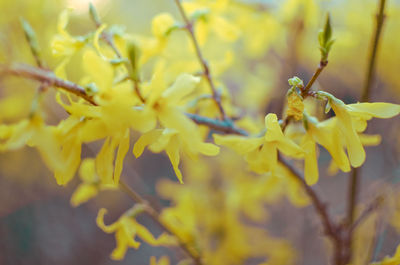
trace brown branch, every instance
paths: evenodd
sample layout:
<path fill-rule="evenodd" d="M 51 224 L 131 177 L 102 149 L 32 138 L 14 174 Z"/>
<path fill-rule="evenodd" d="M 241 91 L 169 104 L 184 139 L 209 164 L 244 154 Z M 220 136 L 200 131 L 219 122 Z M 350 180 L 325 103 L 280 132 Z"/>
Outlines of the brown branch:
<path fill-rule="evenodd" d="M 198 253 L 194 249 L 189 246 L 172 230 L 160 220 L 160 216 L 158 212 L 154 209 L 148 201 L 141 197 L 141 196 L 122 180 L 120 180 L 119 185 L 120 185 L 120 189 L 134 201 L 141 204 L 145 205 L 145 213 L 163 230 L 177 238 L 180 249 L 190 257 L 191 257 L 196 265 L 201 265 L 202 263 L 201 259 Z"/>
<path fill-rule="evenodd" d="M 303 99 L 304 97 L 305 99 L 308 95 L 309 97 L 309 92 L 312 86 L 315 82 L 325 67 L 327 66 L 328 62 L 329 61 L 323 61 L 321 60 L 318 66 L 318 67 L 314 73 L 311 79 L 310 80 L 301 92 L 302 92 Z"/>
<path fill-rule="evenodd" d="M 310 198 L 318 215 L 319 215 L 326 234 L 335 242 L 339 240 L 338 231 L 338 227 L 333 223 L 331 218 L 328 213 L 326 206 L 326 204 L 322 202 L 317 194 L 306 182 L 301 172 L 282 157 L 280 155 L 278 158 L 280 163 L 282 163 L 292 174 L 299 182 L 304 189 L 307 194 Z"/>
<path fill-rule="evenodd" d="M 0 73 L 3 74 L 15 75 L 45 83 L 49 86 L 54 86 L 69 92 L 80 97 L 84 99 L 93 105 L 97 105 L 93 98 L 86 93 L 84 87 L 70 81 L 59 78 L 52 72 L 39 68 L 24 64 L 14 64 L 10 66 L 0 65 Z"/>
<path fill-rule="evenodd" d="M 199 44 L 195 35 L 193 27 L 193 23 L 189 19 L 186 14 L 180 1 L 181 0 L 175 0 L 175 2 L 181 15 L 183 19 L 185 24 L 185 28 L 188 32 L 192 41 L 194 47 L 199 61 L 203 69 L 204 75 L 212 91 L 213 98 L 218 108 L 222 118 L 222 120 L 227 120 L 228 118 L 222 105 L 220 93 L 217 90 L 211 75 L 210 67 L 209 66 L 201 51 Z"/>
<path fill-rule="evenodd" d="M 367 73 L 365 82 L 361 99 L 364 103 L 365 102 L 369 100 L 371 87 L 374 76 L 376 60 L 382 31 L 385 18 L 385 8 L 386 0 L 380 0 L 377 17 L 376 18 L 376 25 L 375 32 L 374 36 L 372 40 L 372 47 L 370 51 L 369 61 Z"/>

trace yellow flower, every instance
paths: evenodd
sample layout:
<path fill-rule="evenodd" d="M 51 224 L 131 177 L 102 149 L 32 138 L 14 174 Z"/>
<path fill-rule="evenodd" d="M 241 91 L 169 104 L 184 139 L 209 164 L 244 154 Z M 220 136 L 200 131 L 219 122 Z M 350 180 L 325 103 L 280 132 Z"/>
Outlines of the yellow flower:
<path fill-rule="evenodd" d="M 52 53 L 57 56 L 70 56 L 74 54 L 78 50 L 82 48 L 85 44 L 85 39 L 82 37 L 74 37 L 69 34 L 66 30 L 68 24 L 69 16 L 71 9 L 66 9 L 60 14 L 57 25 L 58 33 L 52 40 L 51 45 Z"/>
<path fill-rule="evenodd" d="M 221 40 L 228 42 L 233 42 L 237 40 L 241 34 L 240 29 L 233 23 L 224 16 L 224 12 L 225 14 L 230 1 L 211 1 L 206 4 L 204 3 L 188 2 L 184 2 L 183 5 L 184 8 L 189 17 L 192 17 L 200 15 L 201 18 L 198 18 L 195 24 L 195 31 L 196 37 L 198 41 L 201 46 L 205 44 L 208 38 L 211 33 L 215 33 Z"/>
<path fill-rule="evenodd" d="M 175 25 L 175 20 L 171 14 L 167 13 L 161 13 L 154 17 L 152 21 L 152 31 L 153 37 L 134 36 L 134 41 L 138 46 L 140 50 L 141 55 L 139 61 L 139 65 L 143 65 L 150 59 L 155 56 L 160 55 L 164 50 L 167 45 L 168 41 L 169 32 Z"/>
<path fill-rule="evenodd" d="M 166 151 L 169 157 L 179 181 L 182 182 L 182 175 L 178 167 L 180 160 L 180 148 L 191 158 L 196 157 L 199 153 L 212 156 L 218 155 L 219 147 L 209 143 L 204 143 L 196 124 L 192 121 L 181 111 L 180 107 L 185 97 L 193 91 L 201 79 L 188 74 L 183 74 L 177 77 L 176 81 L 166 89 L 163 73 L 163 66 L 159 66 L 150 84 L 145 87 L 146 103 L 144 108 L 144 112 L 149 113 L 154 113 L 153 117 L 158 119 L 160 123 L 165 129 L 157 129 L 144 134 L 139 138 L 134 147 L 133 152 L 137 158 L 140 156 L 147 145 L 150 145 L 150 149 L 154 152 Z"/>
<path fill-rule="evenodd" d="M 387 103 L 359 103 L 346 105 L 345 103 L 328 93 L 320 91 L 319 95 L 326 97 L 328 100 L 330 105 L 334 111 L 338 120 L 337 125 L 344 139 L 350 162 L 353 167 L 358 167 L 362 165 L 365 160 L 366 155 L 360 139 L 357 133 L 363 131 L 366 126 L 366 121 L 371 119 L 372 117 L 383 118 L 390 118 L 400 114 L 400 105 Z"/>
<path fill-rule="evenodd" d="M 245 158 L 252 170 L 258 173 L 270 172 L 274 173 L 275 170 L 278 163 L 278 150 L 288 156 L 295 158 L 299 158 L 303 156 L 304 152 L 300 147 L 289 138 L 284 135 L 278 121 L 276 114 L 268 114 L 265 118 L 265 124 L 267 131 L 264 137 L 251 138 L 247 137 L 230 135 L 226 136 L 214 135 L 214 139 L 217 144 L 226 146 L 232 149 L 238 153 L 245 156 Z"/>
<path fill-rule="evenodd" d="M 77 123 L 71 119 L 60 123 L 57 127 L 45 125 L 42 118 L 38 114 L 34 114 L 31 118 L 23 120 L 16 124 L 10 125 L 0 125 L 0 151 L 19 149 L 25 145 L 36 148 L 39 152 L 48 167 L 55 175 L 56 180 L 59 185 L 66 185 L 74 176 L 80 162 L 81 146 L 81 142 L 75 136 Z"/>
<path fill-rule="evenodd" d="M 106 225 L 104 222 L 104 217 L 107 212 L 107 210 L 103 208 L 99 210 L 98 215 L 96 220 L 98 227 L 102 229 L 105 233 L 115 233 L 115 236 L 117 244 L 110 257 L 115 260 L 122 260 L 124 257 L 126 252 L 129 247 L 136 249 L 138 249 L 141 243 L 137 241 L 134 238 L 139 237 L 145 242 L 153 246 L 165 246 L 176 245 L 176 239 L 166 234 L 161 234 L 157 239 L 148 231 L 146 227 L 138 223 L 134 218 L 137 214 L 144 210 L 139 207 L 134 207 L 130 210 L 129 210 L 124 214 L 115 222 L 110 225 Z"/>
<path fill-rule="evenodd" d="M 315 184 L 318 180 L 318 165 L 316 153 L 316 147 L 315 143 L 322 145 L 330 154 L 338 167 L 343 171 L 346 172 L 350 171 L 350 165 L 343 146 L 344 146 L 340 131 L 337 125 L 337 118 L 332 118 L 322 122 L 318 122 L 316 118 L 309 116 L 305 113 L 304 116 L 304 123 L 307 132 L 303 139 L 302 146 L 306 153 L 305 156 L 305 178 L 308 184 L 311 185 Z"/>

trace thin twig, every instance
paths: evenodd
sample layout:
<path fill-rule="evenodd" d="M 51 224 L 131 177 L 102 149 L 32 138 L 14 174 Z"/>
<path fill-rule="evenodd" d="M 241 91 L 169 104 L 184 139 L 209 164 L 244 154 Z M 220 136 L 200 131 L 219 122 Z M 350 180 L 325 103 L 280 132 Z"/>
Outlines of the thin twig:
<path fill-rule="evenodd" d="M 333 223 L 331 218 L 328 213 L 325 203 L 322 202 L 316 192 L 306 183 L 304 178 L 301 172 L 287 161 L 280 156 L 278 158 L 280 163 L 282 163 L 292 174 L 299 182 L 306 192 L 310 198 L 318 215 L 319 215 L 326 233 L 333 241 L 338 241 L 338 229 L 334 223 Z"/>
<path fill-rule="evenodd" d="M 385 18 L 385 8 L 386 0 L 380 0 L 378 13 L 376 19 L 376 24 L 375 33 L 372 42 L 372 47 L 370 50 L 369 62 L 368 67 L 366 78 L 363 89 L 361 99 L 364 102 L 368 101 L 370 96 L 372 82 L 373 82 L 374 75 L 377 55 L 378 50 L 382 31 Z"/>
<path fill-rule="evenodd" d="M 15 75 L 45 83 L 49 86 L 54 86 L 69 92 L 78 96 L 84 99 L 93 105 L 97 105 L 93 98 L 86 93 L 84 87 L 70 81 L 59 78 L 52 72 L 36 67 L 24 64 L 14 64 L 10 66 L 0 65 L 0 73 L 3 74 Z"/>
<path fill-rule="evenodd" d="M 179 246 L 189 257 L 191 257 L 196 265 L 202 265 L 201 259 L 197 252 L 192 248 L 187 245 L 178 235 L 160 220 L 160 216 L 158 212 L 154 209 L 148 201 L 141 197 L 141 196 L 122 180 L 120 180 L 119 184 L 122 191 L 129 196 L 132 200 L 145 206 L 145 213 L 163 230 L 177 238 Z"/>
<path fill-rule="evenodd" d="M 186 113 L 187 118 L 188 117 L 192 120 L 197 124 L 201 125 L 205 125 L 211 129 L 221 132 L 229 134 L 235 134 L 239 135 L 248 136 L 248 134 L 246 131 L 236 127 L 232 122 L 228 121 L 224 121 L 218 120 L 195 114 L 190 113 Z"/>
<path fill-rule="evenodd" d="M 357 226 L 358 226 L 367 218 L 376 210 L 381 206 L 384 200 L 385 199 L 381 196 L 379 196 L 372 202 L 371 202 L 369 206 L 362 212 L 358 218 L 354 221 L 349 229 L 349 233 L 352 233 Z"/>
<path fill-rule="evenodd" d="M 189 19 L 186 14 L 180 1 L 181 0 L 175 0 L 175 2 L 181 15 L 183 19 L 185 24 L 185 28 L 188 32 L 192 41 L 194 47 L 199 61 L 203 69 L 204 75 L 212 91 L 213 98 L 218 108 L 223 121 L 228 119 L 224 109 L 222 105 L 220 93 L 217 90 L 211 75 L 210 67 L 209 66 L 201 51 L 200 46 L 194 32 L 193 23 Z"/>
<path fill-rule="evenodd" d="M 329 61 L 323 61 L 321 60 L 318 66 L 318 67 L 314 73 L 312 77 L 305 87 L 302 91 L 302 95 L 304 99 L 305 98 L 309 95 L 308 91 L 309 92 L 312 86 L 315 82 L 325 67 L 327 66 L 328 62 Z"/>
<path fill-rule="evenodd" d="M 376 25 L 375 32 L 372 42 L 372 46 L 369 61 L 365 84 L 362 92 L 361 101 L 368 101 L 370 96 L 371 86 L 373 79 L 376 59 L 379 46 L 379 42 L 381 34 L 385 16 L 384 12 L 386 0 L 380 0 L 377 17 L 377 21 Z M 349 227 L 354 226 L 353 221 L 354 223 L 355 210 L 357 203 L 357 198 L 359 193 L 360 179 L 360 172 L 361 168 L 353 168 L 351 175 L 349 187 L 349 194 L 347 218 L 347 223 Z M 348 238 L 348 248 L 352 248 L 353 234 L 352 228 L 350 228 Z M 352 257 L 352 251 L 349 252 L 348 262 L 350 262 Z"/>

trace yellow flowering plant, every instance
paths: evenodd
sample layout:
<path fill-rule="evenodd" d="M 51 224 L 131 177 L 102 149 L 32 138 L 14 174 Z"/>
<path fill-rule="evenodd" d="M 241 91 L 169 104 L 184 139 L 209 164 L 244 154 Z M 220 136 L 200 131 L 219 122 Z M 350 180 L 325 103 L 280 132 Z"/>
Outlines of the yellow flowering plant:
<path fill-rule="evenodd" d="M 150 34 L 128 33 L 120 28 L 104 24 L 94 6 L 90 3 L 89 14 L 94 26 L 83 35 L 71 34 L 68 27 L 73 10 L 65 9 L 59 16 L 55 34 L 50 41 L 51 55 L 58 59 L 54 67 L 48 67 L 44 60 L 36 33 L 27 21 L 21 20 L 23 30 L 36 65 L 23 64 L 5 60 L 0 62 L 0 88 L 13 85 L 3 81 L 11 76 L 37 81 L 40 85 L 31 101 L 28 114 L 18 117 L 16 107 L 1 98 L 0 113 L 0 151 L 7 153 L 28 146 L 37 149 L 42 160 L 53 174 L 58 185 L 65 186 L 78 182 L 70 200 L 71 206 L 78 207 L 108 190 L 125 192 L 134 202 L 134 206 L 108 225 L 105 205 L 99 209 L 96 221 L 98 227 L 107 234 L 115 234 L 115 246 L 110 255 L 110 259 L 123 260 L 130 248 L 138 250 L 143 242 L 153 247 L 165 247 L 182 250 L 175 256 L 150 257 L 149 265 L 168 265 L 176 261 L 180 264 L 260 264 L 267 265 L 301 264 L 302 249 L 291 242 L 289 237 L 276 235 L 271 223 L 277 211 L 291 209 L 292 214 L 299 214 L 301 208 L 314 207 L 314 218 L 320 221 L 323 231 L 327 252 L 324 263 L 337 265 L 356 264 L 399 264 L 399 250 L 378 262 L 376 241 L 382 234 L 376 229 L 371 229 L 370 220 L 398 229 L 399 203 L 394 201 L 399 187 L 392 187 L 386 195 L 381 190 L 374 193 L 368 203 L 359 201 L 360 167 L 368 163 L 365 147 L 377 145 L 383 140 L 380 134 L 366 134 L 368 122 L 373 118 L 385 119 L 394 118 L 400 114 L 400 104 L 381 102 L 369 102 L 385 9 L 386 0 L 380 0 L 375 33 L 361 102 L 351 103 L 340 99 L 342 93 L 324 87 L 317 80 L 328 65 L 336 44 L 342 45 L 340 38 L 334 39 L 331 18 L 329 13 L 320 32 L 313 37 L 315 51 L 319 47 L 320 57 L 318 67 L 307 83 L 290 72 L 285 73 L 284 80 L 288 79 L 289 88 L 275 97 L 268 94 L 269 84 L 281 78 L 276 68 L 266 64 L 264 60 L 297 60 L 296 46 L 304 27 L 315 27 L 323 8 L 313 1 L 291 0 L 269 5 L 263 1 L 221 0 L 173 0 L 175 13 L 164 11 L 152 18 Z M 162 180 L 156 185 L 159 196 L 171 202 L 160 210 L 135 187 L 130 187 L 124 172 L 125 159 L 136 159 L 140 164 L 147 149 L 155 154 L 165 151 L 177 180 Z M 336 175 L 339 171 L 349 174 L 348 211 L 344 217 L 333 216 L 316 188 L 321 182 L 334 180 L 323 175 Z M 63 116 L 55 123 L 48 123 L 45 100 L 51 87 L 56 91 L 49 95 Z M 150 224 L 142 222 L 146 215 L 163 231 L 158 236 Z M 286 58 L 282 50 L 291 48 L 294 53 Z M 334 193 L 342 194 L 342 190 L 333 184 Z M 295 208 L 285 206 L 285 199 Z M 369 248 L 369 253 L 362 255 L 362 250 Z M 380 219 L 375 215 L 386 210 Z M 400 144 L 398 130 L 394 134 Z M 330 160 L 329 169 L 324 161 Z M 303 19 L 299 13 L 308 14 Z"/>

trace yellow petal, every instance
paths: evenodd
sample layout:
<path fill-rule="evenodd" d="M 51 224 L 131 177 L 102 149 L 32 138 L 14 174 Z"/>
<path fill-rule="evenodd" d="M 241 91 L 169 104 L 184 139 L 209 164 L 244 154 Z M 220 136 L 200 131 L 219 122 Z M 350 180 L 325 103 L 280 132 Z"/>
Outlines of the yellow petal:
<path fill-rule="evenodd" d="M 330 101 L 332 102 L 331 106 L 337 116 L 339 129 L 342 131 L 342 135 L 345 139 L 348 153 L 349 157 L 350 163 L 353 167 L 358 167 L 362 165 L 366 158 L 365 151 L 357 134 L 353 126 L 352 120 L 350 115 L 347 111 L 344 104 L 338 104 L 334 101 Z"/>
<path fill-rule="evenodd" d="M 225 135 L 213 134 L 213 137 L 216 144 L 228 147 L 230 148 L 239 154 L 242 155 L 246 154 L 260 147 L 263 143 L 264 139 L 260 137 L 258 138 L 250 138 L 241 136 L 231 135 Z"/>
<path fill-rule="evenodd" d="M 195 149 L 199 151 L 201 154 L 209 156 L 214 156 L 218 155 L 219 151 L 219 147 L 214 145 L 215 144 L 207 143 L 199 142 L 201 143 L 197 143 Z"/>
<path fill-rule="evenodd" d="M 157 140 L 161 135 L 163 131 L 158 129 L 157 130 L 153 130 L 149 132 L 142 134 L 138 140 L 136 142 L 133 149 L 133 153 L 135 156 L 137 158 L 141 156 L 146 146 L 147 146 L 157 141 Z"/>
<path fill-rule="evenodd" d="M 104 217 L 107 212 L 108 211 L 104 208 L 101 208 L 98 213 L 96 220 L 97 226 L 105 232 L 108 233 L 110 233 L 115 232 L 119 225 L 118 221 L 110 225 L 105 225 L 104 221 Z"/>
<path fill-rule="evenodd" d="M 144 241 L 150 245 L 155 246 L 162 246 L 160 245 L 167 246 L 176 245 L 176 239 L 172 236 L 169 235 L 165 233 L 161 234 L 158 238 L 155 238 L 153 234 L 149 232 L 147 228 L 144 226 L 140 224 L 135 221 L 135 226 L 137 233 L 138 237 L 139 237 Z"/>
<path fill-rule="evenodd" d="M 166 152 L 170 160 L 173 167 L 175 173 L 180 183 L 183 183 L 183 179 L 181 171 L 179 169 L 180 158 L 179 147 L 180 146 L 178 141 L 177 137 L 172 137 L 171 140 L 166 149 Z"/>
<path fill-rule="evenodd" d="M 346 154 L 343 148 L 344 144 L 342 142 L 340 133 L 337 127 L 337 118 L 332 118 L 325 121 L 318 123 L 316 126 L 309 122 L 309 131 L 313 135 L 314 139 L 328 151 L 332 157 L 336 164 L 342 171 L 346 172 L 350 172 L 350 164 Z"/>
<path fill-rule="evenodd" d="M 169 104 L 173 105 L 177 103 L 183 98 L 192 92 L 199 83 L 200 82 L 200 78 L 189 74 L 184 73 L 177 77 L 177 78 L 173 85 L 171 86 L 162 93 L 162 97 L 164 97 L 167 101 L 168 99 L 168 104 Z"/>
<path fill-rule="evenodd" d="M 61 157 L 62 155 L 62 161 L 65 166 L 65 170 L 55 170 L 55 177 L 59 185 L 66 185 L 74 177 L 77 170 L 81 161 L 81 142 L 75 137 L 71 136 L 62 146 Z"/>
<path fill-rule="evenodd" d="M 174 19 L 171 14 L 167 13 L 162 13 L 153 18 L 152 23 L 152 31 L 153 35 L 159 38 L 161 38 L 165 37 L 168 30 L 173 26 L 175 22 Z"/>
<path fill-rule="evenodd" d="M 122 228 L 117 230 L 115 236 L 117 245 L 116 247 L 111 254 L 111 258 L 114 260 L 122 260 L 124 257 L 129 246 L 136 249 L 139 248 L 140 244 L 141 243 L 134 240 L 134 235 L 125 231 L 123 226 Z"/>
<path fill-rule="evenodd" d="M 377 134 L 375 135 L 360 134 L 359 136 L 361 141 L 364 146 L 376 146 L 380 144 L 381 142 L 381 136 Z"/>
<path fill-rule="evenodd" d="M 267 130 L 266 134 L 265 135 L 265 140 L 270 142 L 274 141 L 278 141 L 284 139 L 284 136 L 281 128 L 278 122 L 278 120 L 276 114 L 270 113 L 269 114 L 265 116 L 265 126 Z"/>
<path fill-rule="evenodd" d="M 114 76 L 113 67 L 107 62 L 97 55 L 96 52 L 88 48 L 83 55 L 83 67 L 86 73 L 90 75 L 91 81 L 95 83 L 100 90 L 100 92 L 105 92 L 110 91 L 113 81 Z"/>
<path fill-rule="evenodd" d="M 370 117 L 385 118 L 390 118 L 400 114 L 400 105 L 396 104 L 386 103 L 381 102 L 377 102 L 375 103 L 361 103 L 351 104 L 347 105 L 347 106 L 351 112 L 352 115 L 359 115 L 363 116 L 366 115 L 367 119 L 372 118 Z"/>
<path fill-rule="evenodd" d="M 114 184 L 113 180 L 114 160 L 115 151 L 117 144 L 117 140 L 113 138 L 108 137 L 105 141 L 100 151 L 97 155 L 95 162 L 96 168 L 97 173 L 100 178 L 102 182 L 102 184 L 108 185 L 109 184 Z"/>
<path fill-rule="evenodd" d="M 302 144 L 302 148 L 305 150 L 304 165 L 305 179 L 308 185 L 313 185 L 318 182 L 319 175 L 318 168 L 318 164 L 316 152 L 316 145 L 311 136 L 307 134 Z"/>
<path fill-rule="evenodd" d="M 90 199 L 94 197 L 98 194 L 98 189 L 95 185 L 91 184 L 85 184 L 83 183 L 78 186 L 72 195 L 71 198 L 70 202 L 72 206 L 76 207 L 83 203 L 87 202 Z"/>
<path fill-rule="evenodd" d="M 82 161 L 79 172 L 81 178 L 83 182 L 88 183 L 93 183 L 97 181 L 98 179 L 96 175 L 95 168 L 95 160 L 91 158 L 87 158 Z"/>
<path fill-rule="evenodd" d="M 115 162 L 115 165 L 113 179 L 115 184 L 118 185 L 120 177 L 123 167 L 123 161 L 129 149 L 129 140 L 130 134 L 129 129 L 127 129 L 124 136 L 120 139 L 119 145 Z"/>

